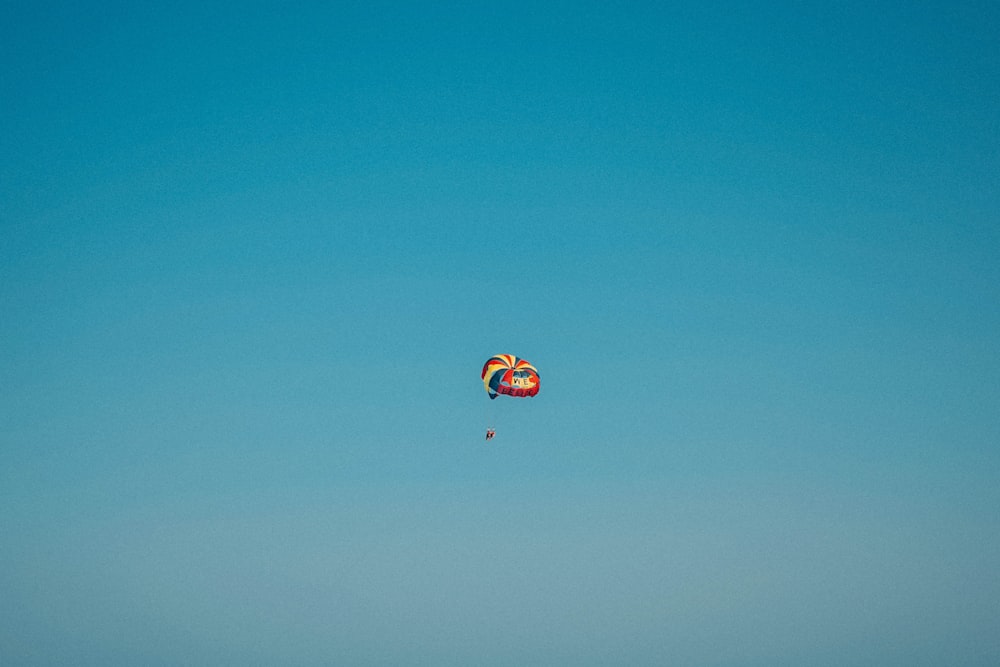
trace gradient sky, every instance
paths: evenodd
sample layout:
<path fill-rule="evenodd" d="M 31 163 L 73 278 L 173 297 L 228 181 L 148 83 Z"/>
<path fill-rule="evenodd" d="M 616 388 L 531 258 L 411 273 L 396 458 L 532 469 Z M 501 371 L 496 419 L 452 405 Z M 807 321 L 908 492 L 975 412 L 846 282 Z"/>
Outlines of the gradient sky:
<path fill-rule="evenodd" d="M 4 3 L 0 27 L 0 663 L 15 665 L 432 665 L 991 666 L 1000 663 L 1000 8 L 996 2 L 692 3 L 364 3 Z M 543 380 L 537 399 L 488 401 L 478 376 L 484 360 L 508 352 L 534 362 Z M 499 436 L 482 442 L 490 420 Z"/>

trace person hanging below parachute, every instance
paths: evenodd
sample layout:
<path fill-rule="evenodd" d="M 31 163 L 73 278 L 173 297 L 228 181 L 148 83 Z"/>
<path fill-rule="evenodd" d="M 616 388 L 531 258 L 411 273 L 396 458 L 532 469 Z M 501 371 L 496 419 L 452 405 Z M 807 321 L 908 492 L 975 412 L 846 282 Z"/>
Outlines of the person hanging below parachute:
<path fill-rule="evenodd" d="M 538 394 L 540 387 L 540 379 L 537 369 L 527 361 L 510 354 L 500 354 L 492 357 L 485 362 L 481 375 L 485 389 L 491 400 L 496 399 L 499 394 L 517 398 L 528 397 L 533 397 Z M 486 440 L 490 441 L 497 433 L 491 425 L 486 431 Z"/>

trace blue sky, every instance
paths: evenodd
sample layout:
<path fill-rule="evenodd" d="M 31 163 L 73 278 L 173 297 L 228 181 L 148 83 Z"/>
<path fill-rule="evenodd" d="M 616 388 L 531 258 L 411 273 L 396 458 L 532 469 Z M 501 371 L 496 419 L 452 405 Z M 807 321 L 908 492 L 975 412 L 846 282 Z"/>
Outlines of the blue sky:
<path fill-rule="evenodd" d="M 1000 658 L 1000 356 L 1000 10 L 996 3 L 571 3 L 423 6 L 371 3 L 180 3 L 163 9 L 123 3 L 7 3 L 0 29 L 0 454 L 0 659 L 18 665 L 336 664 L 369 665 L 995 665 Z M 497 352 L 523 355 L 539 368 L 543 389 L 536 399 L 488 401 L 478 376 L 484 360 Z M 492 444 L 481 440 L 489 421 L 499 429 Z"/>

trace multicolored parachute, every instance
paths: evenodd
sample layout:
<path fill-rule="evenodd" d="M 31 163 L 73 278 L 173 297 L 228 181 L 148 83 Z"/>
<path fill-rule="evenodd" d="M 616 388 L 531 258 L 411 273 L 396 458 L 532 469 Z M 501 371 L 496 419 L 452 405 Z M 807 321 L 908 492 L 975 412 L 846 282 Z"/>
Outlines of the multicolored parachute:
<path fill-rule="evenodd" d="M 503 394 L 518 397 L 533 397 L 538 393 L 540 385 L 539 375 L 537 369 L 527 361 L 510 354 L 502 354 L 491 357 L 485 364 L 482 371 L 484 386 L 491 399 L 495 399 L 499 394 Z"/>

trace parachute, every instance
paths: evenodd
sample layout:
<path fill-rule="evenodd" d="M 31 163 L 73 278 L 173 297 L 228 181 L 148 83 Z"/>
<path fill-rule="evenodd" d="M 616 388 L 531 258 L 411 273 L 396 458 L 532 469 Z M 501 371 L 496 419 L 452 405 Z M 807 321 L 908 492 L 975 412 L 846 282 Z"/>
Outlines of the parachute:
<path fill-rule="evenodd" d="M 538 393 L 540 386 L 540 379 L 537 369 L 531 364 L 525 360 L 509 354 L 498 354 L 486 361 L 482 371 L 482 378 L 485 389 L 492 400 L 501 394 L 516 397 L 533 397 Z"/>

